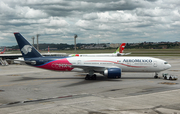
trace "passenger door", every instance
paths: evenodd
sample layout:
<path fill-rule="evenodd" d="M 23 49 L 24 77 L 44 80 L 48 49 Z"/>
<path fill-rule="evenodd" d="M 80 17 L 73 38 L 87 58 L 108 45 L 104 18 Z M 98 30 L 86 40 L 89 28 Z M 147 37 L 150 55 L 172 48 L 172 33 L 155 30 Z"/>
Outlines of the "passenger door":
<path fill-rule="evenodd" d="M 153 64 L 154 67 L 157 67 L 157 61 L 154 61 Z"/>

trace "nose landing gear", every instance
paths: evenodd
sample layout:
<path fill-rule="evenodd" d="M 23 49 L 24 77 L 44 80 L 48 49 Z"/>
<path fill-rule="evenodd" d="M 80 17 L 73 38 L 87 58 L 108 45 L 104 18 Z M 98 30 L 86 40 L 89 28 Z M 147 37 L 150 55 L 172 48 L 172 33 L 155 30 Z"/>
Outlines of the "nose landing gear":
<path fill-rule="evenodd" d="M 166 72 L 165 74 L 163 74 L 164 79 L 167 80 L 177 80 L 178 79 L 177 76 L 167 74 Z"/>
<path fill-rule="evenodd" d="M 167 74 L 169 73 L 163 73 L 162 76 L 165 80 L 177 80 L 178 78 L 179 77 L 172 75 Z M 154 79 L 155 78 L 156 79 L 161 77 L 158 77 L 158 73 L 155 73 Z"/>

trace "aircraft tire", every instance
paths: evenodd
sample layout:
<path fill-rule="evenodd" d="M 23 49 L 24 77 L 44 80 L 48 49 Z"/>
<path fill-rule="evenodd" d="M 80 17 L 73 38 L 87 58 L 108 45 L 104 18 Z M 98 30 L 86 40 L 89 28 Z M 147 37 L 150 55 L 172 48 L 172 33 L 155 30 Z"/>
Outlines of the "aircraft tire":
<path fill-rule="evenodd" d="M 85 80 L 96 80 L 96 75 L 95 74 L 91 76 L 88 74 L 87 74 L 85 78 Z"/>
<path fill-rule="evenodd" d="M 172 80 L 172 77 L 170 75 L 169 80 Z"/>
<path fill-rule="evenodd" d="M 155 79 L 159 78 L 157 77 L 159 76 L 154 76 Z"/>
<path fill-rule="evenodd" d="M 96 80 L 96 75 L 94 74 L 91 78 L 92 80 Z"/>
<path fill-rule="evenodd" d="M 85 80 L 90 80 L 90 78 L 91 78 L 89 74 L 87 74 L 85 78 Z"/>

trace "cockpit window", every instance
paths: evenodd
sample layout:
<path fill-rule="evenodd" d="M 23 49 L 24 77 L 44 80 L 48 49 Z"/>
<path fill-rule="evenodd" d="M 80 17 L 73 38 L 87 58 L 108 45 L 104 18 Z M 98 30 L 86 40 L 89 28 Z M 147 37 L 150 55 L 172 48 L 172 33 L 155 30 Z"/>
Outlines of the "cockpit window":
<path fill-rule="evenodd" d="M 168 62 L 164 62 L 164 64 L 168 64 Z"/>

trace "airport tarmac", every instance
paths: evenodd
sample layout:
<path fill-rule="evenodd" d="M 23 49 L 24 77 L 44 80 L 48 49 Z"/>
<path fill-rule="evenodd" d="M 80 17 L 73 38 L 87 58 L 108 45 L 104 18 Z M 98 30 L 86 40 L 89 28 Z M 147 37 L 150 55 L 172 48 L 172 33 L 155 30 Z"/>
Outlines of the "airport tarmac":
<path fill-rule="evenodd" d="M 165 80 L 161 77 L 158 79 L 154 79 L 154 73 L 122 73 L 122 78 L 118 79 L 108 79 L 98 74 L 97 80 L 84 80 L 85 74 L 81 73 L 71 72 L 57 72 L 44 70 L 31 67 L 24 65 L 10 65 L 8 66 L 0 66 L 0 114 L 67 114 L 133 114 L 180 114 L 180 79 L 175 81 L 169 80 Z M 171 74 L 176 75 L 180 78 L 180 58 L 176 57 L 158 57 L 167 61 L 173 66 L 167 70 L 158 74 L 167 73 Z"/>

